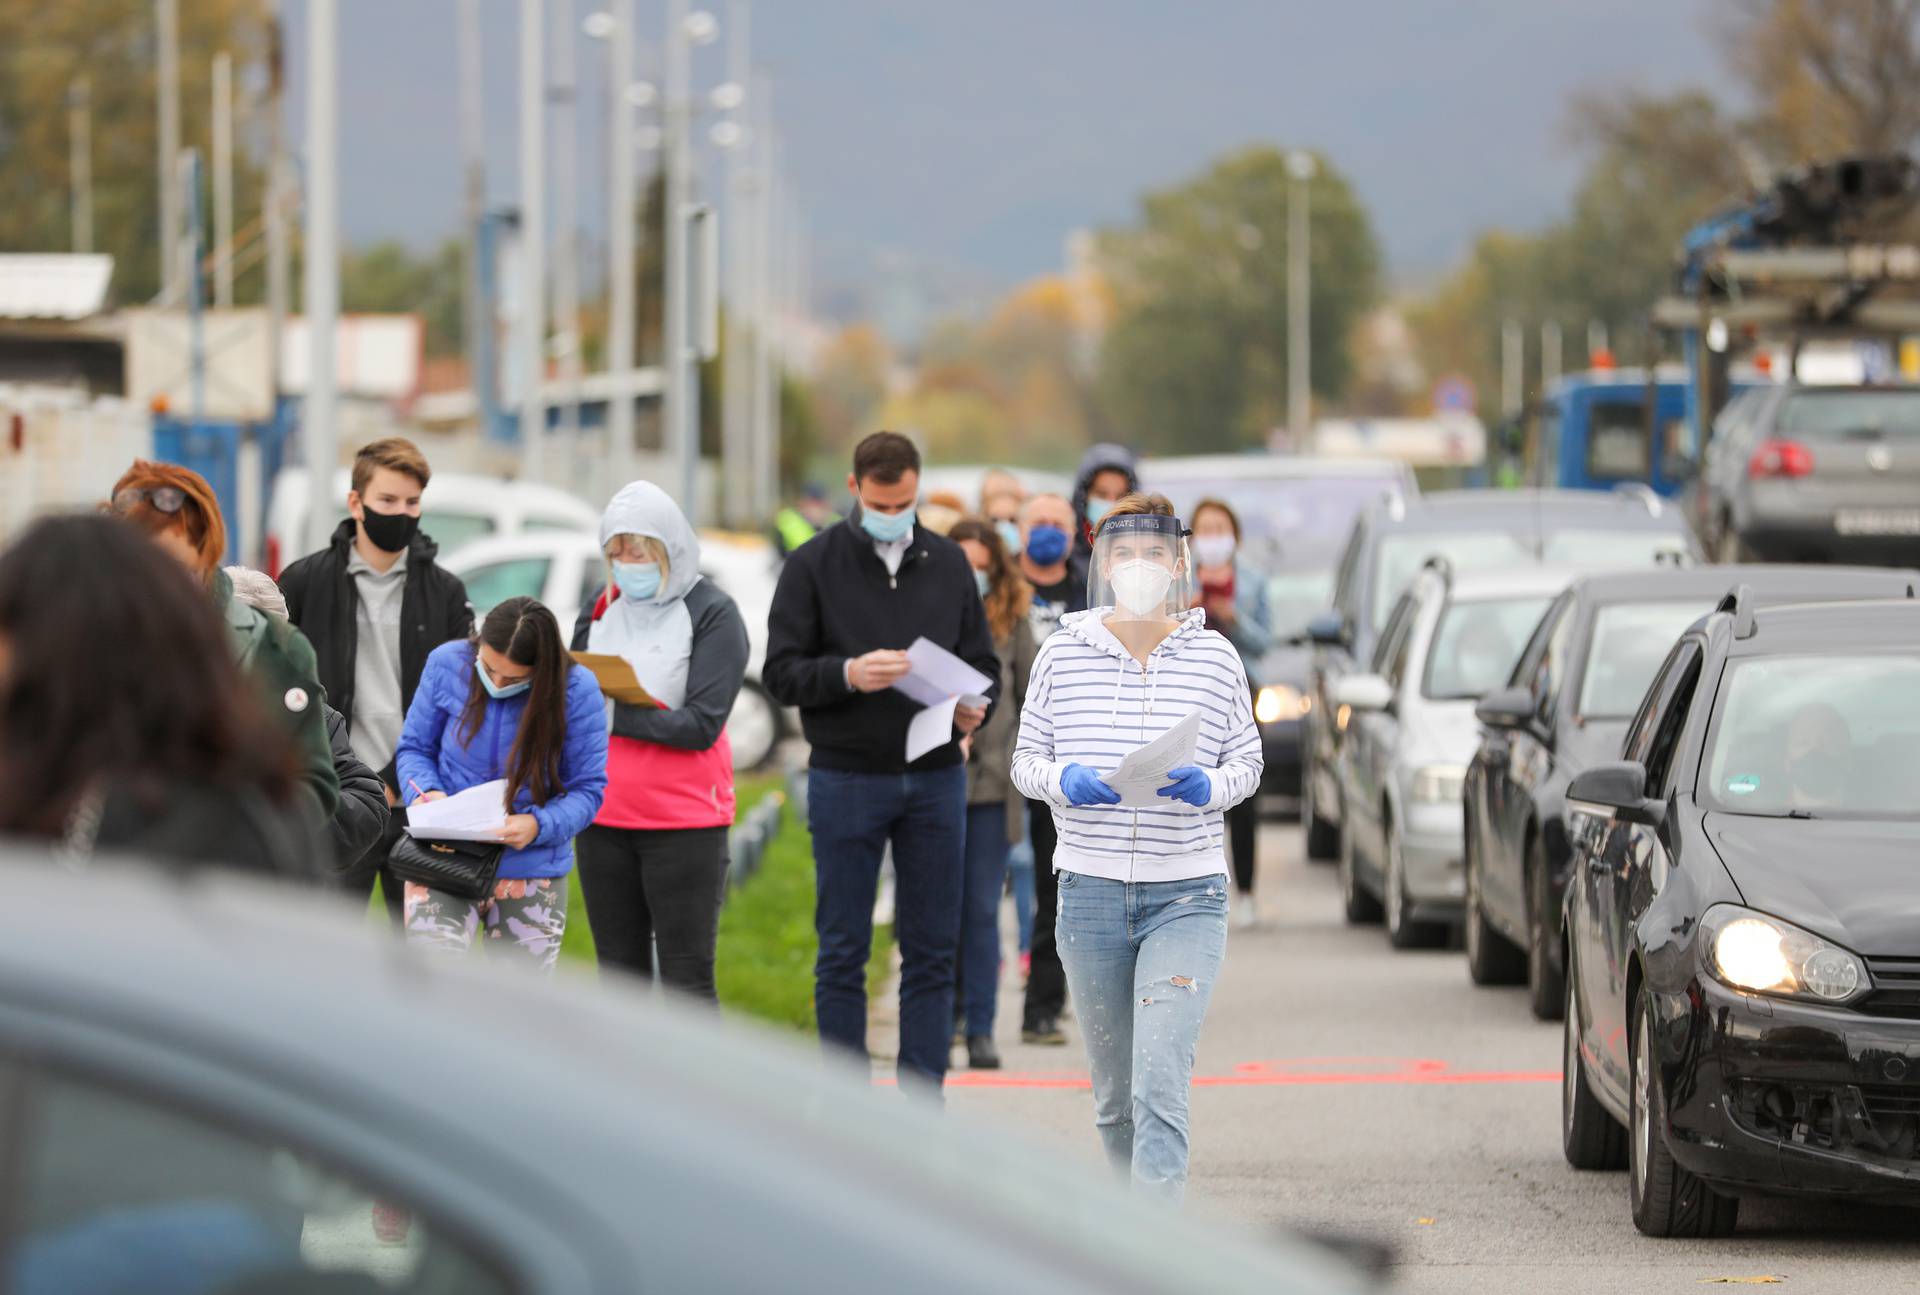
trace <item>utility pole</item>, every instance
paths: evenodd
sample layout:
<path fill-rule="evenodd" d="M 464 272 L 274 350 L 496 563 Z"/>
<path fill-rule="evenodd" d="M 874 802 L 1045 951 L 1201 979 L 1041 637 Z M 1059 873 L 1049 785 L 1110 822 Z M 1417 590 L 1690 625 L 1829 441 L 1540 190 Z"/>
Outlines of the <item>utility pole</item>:
<path fill-rule="evenodd" d="M 200 158 L 197 150 L 187 149 L 178 160 L 179 181 L 186 200 L 185 222 L 176 258 L 182 266 L 187 296 L 186 306 L 189 320 L 190 429 L 197 435 L 206 418 L 206 354 L 204 316 L 204 293 L 202 267 L 204 258 L 203 221 L 200 197 Z"/>
<path fill-rule="evenodd" d="M 723 516 L 728 526 L 744 530 L 752 515 L 756 458 L 756 418 L 757 358 L 767 346 L 762 320 L 753 313 L 757 300 L 755 273 L 748 253 L 757 230 L 747 215 L 757 209 L 751 187 L 765 185 L 766 144 L 758 131 L 750 131 L 745 139 L 726 151 L 727 243 L 726 341 L 724 351 L 722 418 Z M 745 0 L 732 0 L 729 11 L 727 82 L 744 89 L 750 81 L 749 12 Z M 749 108 L 757 118 L 759 103 L 750 96 Z M 749 167 L 746 154 L 753 149 L 756 165 Z"/>
<path fill-rule="evenodd" d="M 1310 221 L 1310 185 L 1318 167 L 1312 154 L 1304 150 L 1293 150 L 1286 156 L 1289 175 L 1288 298 L 1288 420 L 1290 438 L 1295 452 L 1302 452 L 1310 443 L 1311 394 Z"/>
<path fill-rule="evenodd" d="M 1603 320 L 1596 318 L 1589 320 L 1587 327 L 1587 341 L 1588 363 L 1591 368 L 1594 357 L 1608 349 L 1608 336 L 1606 324 Z"/>
<path fill-rule="evenodd" d="M 70 83 L 68 94 L 69 158 L 71 196 L 72 244 L 76 254 L 93 252 L 94 232 L 91 153 L 91 99 L 89 78 L 80 75 Z"/>
<path fill-rule="evenodd" d="M 282 385 L 282 339 L 290 302 L 290 240 L 288 236 L 289 210 L 294 190 L 286 146 L 283 116 L 284 73 L 284 41 L 280 15 L 276 13 L 268 21 L 268 73 L 269 155 L 264 216 L 267 263 L 268 344 L 272 394 L 277 407 Z"/>
<path fill-rule="evenodd" d="M 337 106 L 337 0 L 307 0 L 308 70 L 306 164 L 307 187 L 304 280 L 304 311 L 309 351 L 308 391 L 302 421 L 304 456 L 309 479 L 307 552 L 325 548 L 332 528 L 334 470 L 337 460 L 337 373 L 335 346 L 339 301 Z"/>
<path fill-rule="evenodd" d="M 778 253 L 776 216 L 785 197 L 780 178 L 780 149 L 773 123 L 773 89 L 770 77 L 763 75 L 753 78 L 751 96 L 754 146 L 758 149 L 751 209 L 753 224 L 749 257 L 753 351 L 750 442 L 755 482 L 755 520 L 769 520 L 777 506 L 779 407 L 775 361 L 778 339 Z"/>
<path fill-rule="evenodd" d="M 698 428 L 690 416 L 691 391 L 687 380 L 689 281 L 686 217 L 689 193 L 690 103 L 690 45 L 687 32 L 688 0 L 668 0 L 664 111 L 666 132 L 664 161 L 667 168 L 664 205 L 665 311 L 663 334 L 663 445 L 677 461 L 679 503 L 689 519 L 697 521 Z"/>
<path fill-rule="evenodd" d="M 1520 321 L 1508 318 L 1502 325 L 1502 414 L 1510 418 L 1519 415 L 1524 405 L 1524 335 Z"/>
<path fill-rule="evenodd" d="M 520 182 L 522 194 L 520 244 L 523 277 L 521 309 L 527 317 L 521 333 L 519 362 L 521 401 L 519 421 L 524 478 L 537 481 L 542 470 L 545 411 L 541 390 L 545 372 L 546 250 L 544 127 L 544 9 L 542 0 L 521 0 L 520 49 Z"/>
<path fill-rule="evenodd" d="M 178 0 L 155 0 L 158 67 L 158 171 L 160 194 L 160 236 L 163 301 L 177 306 L 183 286 L 177 257 L 172 254 L 181 235 L 181 195 L 177 169 L 181 140 Z"/>
<path fill-rule="evenodd" d="M 215 54 L 212 64 L 212 109 L 211 148 L 215 261 L 215 305 L 221 309 L 231 309 L 234 304 L 234 206 L 232 60 L 229 51 L 222 50 Z"/>
<path fill-rule="evenodd" d="M 485 218 L 486 186 L 482 84 L 483 71 L 478 0 L 459 0 L 457 14 L 466 255 L 465 304 L 466 349 L 470 379 L 483 425 L 483 435 L 491 435 L 494 429 L 484 426 L 488 400 L 478 385 L 493 366 L 482 362 L 483 351 L 491 347 L 493 323 L 481 290 L 481 227 Z"/>
<path fill-rule="evenodd" d="M 560 455 L 563 481 L 571 488 L 579 450 L 581 357 L 579 321 L 579 257 L 577 183 L 577 89 L 575 69 L 576 35 L 573 0 L 553 0 L 553 79 L 546 98 L 553 108 L 555 134 L 553 191 L 555 204 L 554 341 L 562 390 Z"/>
<path fill-rule="evenodd" d="M 614 0 L 610 60 L 612 120 L 610 124 L 609 305 L 607 369 L 615 390 L 608 412 L 608 464 L 616 489 L 631 480 L 634 448 L 634 401 L 623 385 L 631 379 L 635 364 L 636 296 L 636 203 L 637 193 L 634 118 L 635 105 L 628 96 L 635 79 L 635 0 Z"/>
<path fill-rule="evenodd" d="M 1559 379 L 1562 372 L 1562 331 L 1558 320 L 1548 320 L 1541 325 L 1541 393 L 1546 394 Z"/>

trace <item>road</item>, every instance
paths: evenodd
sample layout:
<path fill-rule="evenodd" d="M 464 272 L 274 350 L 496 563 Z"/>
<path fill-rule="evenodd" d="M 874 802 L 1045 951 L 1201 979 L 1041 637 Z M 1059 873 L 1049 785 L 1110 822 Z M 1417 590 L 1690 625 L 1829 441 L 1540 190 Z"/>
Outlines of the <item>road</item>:
<path fill-rule="evenodd" d="M 1624 1175 L 1576 1173 L 1564 1163 L 1559 1144 L 1560 1030 L 1532 1020 L 1521 991 L 1476 989 L 1458 952 L 1392 953 L 1379 928 L 1350 928 L 1341 918 L 1334 869 L 1303 862 L 1297 825 L 1274 821 L 1262 831 L 1263 926 L 1232 931 L 1224 973 L 1199 1045 L 1193 1105 L 1192 1205 L 1256 1225 L 1288 1227 L 1377 1242 L 1392 1249 L 1394 1289 L 1408 1291 L 1678 1291 L 1729 1278 L 1778 1277 L 1798 1293 L 1920 1290 L 1920 1212 L 1790 1202 L 1748 1203 L 1736 1237 L 1716 1242 L 1654 1241 L 1637 1235 L 1628 1216 Z M 1017 988 L 1010 985 L 998 1019 L 1006 1070 L 949 1076 L 948 1108 L 961 1117 L 1009 1127 L 1096 1167 L 1100 1161 L 1075 1023 L 1066 1049 L 1020 1045 Z"/>

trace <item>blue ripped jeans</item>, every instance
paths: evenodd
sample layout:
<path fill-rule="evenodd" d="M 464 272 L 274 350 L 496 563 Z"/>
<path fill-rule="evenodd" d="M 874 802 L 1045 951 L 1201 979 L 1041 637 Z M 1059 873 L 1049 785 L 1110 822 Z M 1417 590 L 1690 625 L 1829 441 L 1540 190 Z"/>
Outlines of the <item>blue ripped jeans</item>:
<path fill-rule="evenodd" d="M 1178 1200 L 1187 1182 L 1189 1094 L 1197 1039 L 1224 957 L 1227 926 L 1226 877 L 1222 874 L 1170 882 L 1128 883 L 1063 871 L 1059 873 L 1058 948 L 1080 1019 L 1091 1072 L 1097 1125 L 1111 1163 L 1137 1185 Z"/>

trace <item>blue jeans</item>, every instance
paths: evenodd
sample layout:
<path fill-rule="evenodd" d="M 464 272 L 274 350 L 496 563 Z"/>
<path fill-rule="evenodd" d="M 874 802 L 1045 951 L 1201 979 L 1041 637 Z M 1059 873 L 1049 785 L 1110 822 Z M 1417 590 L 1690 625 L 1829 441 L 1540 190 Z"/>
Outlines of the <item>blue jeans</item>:
<path fill-rule="evenodd" d="M 895 935 L 901 954 L 899 1075 L 942 1084 L 949 1060 L 955 963 L 961 908 L 965 811 L 965 770 L 955 767 L 899 774 L 870 774 L 814 769 L 809 772 L 808 811 L 816 868 L 816 1012 L 820 1039 L 866 1056 L 866 974 L 872 945 L 872 915 L 883 852 L 891 842 L 895 879 Z"/>
<path fill-rule="evenodd" d="M 1009 850 L 1008 869 L 1018 928 L 1019 951 L 1024 954 L 1030 951 L 1035 917 L 1035 862 L 1033 849 L 1026 825 L 1027 816 L 1031 811 L 1030 804 L 1023 802 L 1022 809 L 1023 826 L 1019 838 Z"/>
<path fill-rule="evenodd" d="M 1187 1181 L 1189 1095 L 1197 1038 L 1225 953 L 1227 904 L 1224 874 L 1171 882 L 1127 883 L 1063 871 L 1059 872 L 1058 948 L 1080 1019 L 1092 1076 L 1097 1126 L 1112 1164 L 1137 1184 L 1178 1200 Z"/>
<path fill-rule="evenodd" d="M 964 893 L 959 940 L 961 1008 L 965 1017 L 964 1031 L 967 1037 L 991 1036 L 997 1000 L 1000 966 L 999 906 L 1005 879 L 1009 851 L 1006 804 L 1000 802 L 967 806 Z"/>

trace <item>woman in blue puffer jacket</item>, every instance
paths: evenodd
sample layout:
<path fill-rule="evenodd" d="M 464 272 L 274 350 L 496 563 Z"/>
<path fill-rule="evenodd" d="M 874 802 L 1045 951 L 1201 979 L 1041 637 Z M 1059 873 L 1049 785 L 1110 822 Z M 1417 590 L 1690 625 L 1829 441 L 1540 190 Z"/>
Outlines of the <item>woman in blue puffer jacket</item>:
<path fill-rule="evenodd" d="M 532 598 L 514 598 L 492 609 L 473 641 L 446 643 L 429 655 L 396 750 L 397 773 L 411 802 L 435 799 L 498 779 L 507 781 L 506 849 L 491 898 L 470 901 L 409 881 L 404 900 L 408 939 L 452 951 L 468 950 L 484 924 L 489 939 L 507 941 L 544 971 L 555 965 L 567 919 L 567 876 L 573 868 L 573 839 L 595 819 L 605 791 L 608 742 L 604 702 L 593 674 L 570 659 L 552 612 Z"/>

